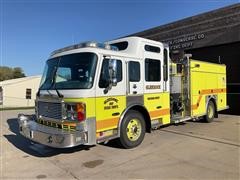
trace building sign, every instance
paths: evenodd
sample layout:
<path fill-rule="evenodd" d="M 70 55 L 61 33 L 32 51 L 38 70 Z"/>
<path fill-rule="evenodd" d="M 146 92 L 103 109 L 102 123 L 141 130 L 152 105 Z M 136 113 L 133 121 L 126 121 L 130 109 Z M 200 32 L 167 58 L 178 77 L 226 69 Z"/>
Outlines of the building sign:
<path fill-rule="evenodd" d="M 195 34 L 187 36 L 186 36 L 179 38 L 171 40 L 163 41 L 163 42 L 168 44 L 170 48 L 170 50 L 174 50 L 181 49 L 191 48 L 194 44 L 195 41 L 201 40 L 205 38 L 205 34 L 203 33 L 199 33 L 201 34 Z"/>

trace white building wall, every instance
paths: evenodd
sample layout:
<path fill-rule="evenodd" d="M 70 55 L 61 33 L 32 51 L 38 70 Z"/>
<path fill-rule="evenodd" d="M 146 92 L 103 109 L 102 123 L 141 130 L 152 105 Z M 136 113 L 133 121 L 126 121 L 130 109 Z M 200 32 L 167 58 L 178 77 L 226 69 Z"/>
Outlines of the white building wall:
<path fill-rule="evenodd" d="M 14 80 L 9 80 L 9 82 L 3 82 L 2 84 L 0 83 L 3 89 L 3 102 L 2 107 L 23 107 L 34 106 L 35 104 L 36 94 L 39 87 L 40 82 L 41 78 L 40 76 L 35 76 L 33 77 L 28 77 L 19 79 L 14 82 Z M 31 99 L 26 99 L 26 89 L 32 89 L 31 92 Z"/>

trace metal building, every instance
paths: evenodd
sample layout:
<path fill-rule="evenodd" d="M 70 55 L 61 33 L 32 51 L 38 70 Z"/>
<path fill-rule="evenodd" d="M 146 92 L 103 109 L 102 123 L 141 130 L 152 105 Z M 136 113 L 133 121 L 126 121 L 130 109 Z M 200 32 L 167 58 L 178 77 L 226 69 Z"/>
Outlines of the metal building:
<path fill-rule="evenodd" d="M 130 36 L 138 36 L 142 37 L 167 43 L 169 44 L 171 50 L 182 50 L 187 53 L 191 53 L 194 59 L 204 60 L 206 61 L 218 63 L 223 63 L 227 65 L 227 80 L 228 102 L 230 109 L 224 112 L 226 113 L 240 115 L 239 107 L 238 107 L 240 99 L 240 28 L 240 3 L 238 3 L 233 5 L 222 8 L 198 15 L 194 16 L 178 21 L 133 34 Z"/>
<path fill-rule="evenodd" d="M 0 107 L 23 107 L 34 106 L 35 104 L 36 93 L 40 84 L 41 76 L 32 76 L 28 77 L 20 78 L 10 80 L 2 81 L 0 83 Z"/>

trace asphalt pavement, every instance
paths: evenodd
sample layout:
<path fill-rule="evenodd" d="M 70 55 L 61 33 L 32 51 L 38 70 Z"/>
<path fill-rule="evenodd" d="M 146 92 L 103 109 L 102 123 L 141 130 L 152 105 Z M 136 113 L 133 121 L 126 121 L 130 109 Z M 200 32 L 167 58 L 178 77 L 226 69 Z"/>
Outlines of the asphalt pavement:
<path fill-rule="evenodd" d="M 114 140 L 106 144 L 99 144 L 95 146 L 79 146 L 74 148 L 64 149 L 57 149 L 51 148 L 38 144 L 33 144 L 19 134 L 17 120 L 16 118 L 18 113 L 23 113 L 30 114 L 34 112 L 30 110 L 16 110 L 12 111 L 0 111 L 0 179 L 240 179 L 240 116 L 222 115 L 212 123 L 193 122 L 191 121 L 175 125 L 168 126 L 154 131 L 150 134 L 146 134 L 144 141 L 138 148 L 128 150 L 122 149 Z"/>

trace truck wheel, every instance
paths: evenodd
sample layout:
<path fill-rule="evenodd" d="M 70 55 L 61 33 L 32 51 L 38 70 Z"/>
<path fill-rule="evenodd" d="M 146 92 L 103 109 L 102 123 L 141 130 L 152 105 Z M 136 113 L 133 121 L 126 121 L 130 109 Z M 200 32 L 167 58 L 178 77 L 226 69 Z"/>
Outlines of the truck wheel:
<path fill-rule="evenodd" d="M 215 116 L 215 106 L 213 102 L 214 101 L 209 101 L 207 108 L 206 116 L 205 117 L 205 121 L 209 123 L 212 122 Z"/>
<path fill-rule="evenodd" d="M 133 110 L 130 110 L 125 116 L 121 124 L 120 131 L 120 143 L 124 148 L 128 149 L 133 148 L 141 144 L 144 138 L 146 129 L 145 126 L 146 126 L 145 123 L 143 116 L 138 112 Z"/>

